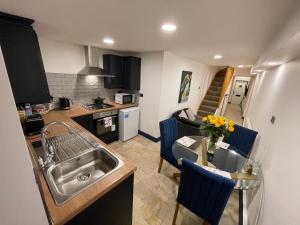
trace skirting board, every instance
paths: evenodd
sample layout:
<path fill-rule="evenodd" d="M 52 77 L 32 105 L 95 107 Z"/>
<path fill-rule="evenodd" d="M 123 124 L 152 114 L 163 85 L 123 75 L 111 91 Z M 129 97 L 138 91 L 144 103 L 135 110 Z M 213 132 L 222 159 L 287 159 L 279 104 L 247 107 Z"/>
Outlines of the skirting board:
<path fill-rule="evenodd" d="M 160 141 L 160 137 L 156 138 L 140 130 L 139 129 L 138 133 L 148 139 L 152 141 L 157 143 L 158 142 Z"/>

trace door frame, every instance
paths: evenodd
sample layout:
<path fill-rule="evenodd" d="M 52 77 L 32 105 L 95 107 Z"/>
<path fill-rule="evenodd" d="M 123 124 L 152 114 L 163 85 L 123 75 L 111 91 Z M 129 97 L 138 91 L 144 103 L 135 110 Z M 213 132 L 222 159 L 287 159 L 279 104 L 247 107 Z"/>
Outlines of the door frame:
<path fill-rule="evenodd" d="M 230 99 L 229 99 L 228 103 L 231 104 L 233 96 L 234 89 L 237 81 L 240 81 L 245 82 L 247 87 L 249 88 L 248 85 L 249 85 L 249 81 L 236 79 L 233 83 L 232 88 L 230 95 Z"/>

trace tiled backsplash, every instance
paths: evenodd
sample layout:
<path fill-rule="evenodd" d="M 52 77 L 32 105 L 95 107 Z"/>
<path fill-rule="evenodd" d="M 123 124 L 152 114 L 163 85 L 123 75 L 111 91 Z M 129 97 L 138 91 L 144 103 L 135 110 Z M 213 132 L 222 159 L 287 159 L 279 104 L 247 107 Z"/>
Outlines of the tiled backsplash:
<path fill-rule="evenodd" d="M 114 94 L 120 89 L 108 89 L 104 88 L 104 78 L 95 76 L 84 76 L 69 74 L 61 74 L 47 73 L 47 78 L 50 91 L 50 94 L 54 97 L 54 101 L 57 101 L 59 97 L 65 96 L 73 100 L 73 103 L 90 103 L 94 101 L 92 100 L 98 97 L 98 96 L 103 97 L 110 100 L 114 100 Z"/>

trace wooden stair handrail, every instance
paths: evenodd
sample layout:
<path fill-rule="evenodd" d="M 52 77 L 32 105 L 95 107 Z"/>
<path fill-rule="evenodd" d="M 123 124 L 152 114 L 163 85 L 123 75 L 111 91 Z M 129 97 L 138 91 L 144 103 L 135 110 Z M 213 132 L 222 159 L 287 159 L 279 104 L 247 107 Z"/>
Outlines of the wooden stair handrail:
<path fill-rule="evenodd" d="M 234 68 L 232 67 L 227 67 L 225 75 L 225 77 L 221 91 L 219 100 L 218 107 L 219 107 L 224 97 L 226 91 L 229 85 L 234 73 Z"/>

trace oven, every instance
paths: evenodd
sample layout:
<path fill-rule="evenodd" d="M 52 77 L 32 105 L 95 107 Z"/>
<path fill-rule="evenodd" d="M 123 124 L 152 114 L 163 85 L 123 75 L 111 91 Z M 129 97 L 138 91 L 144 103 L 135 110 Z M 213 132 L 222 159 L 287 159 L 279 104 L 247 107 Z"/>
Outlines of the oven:
<path fill-rule="evenodd" d="M 101 112 L 93 114 L 93 118 L 95 127 L 95 133 L 98 138 L 107 144 L 111 143 L 118 140 L 118 110 L 110 110 L 112 111 Z"/>

